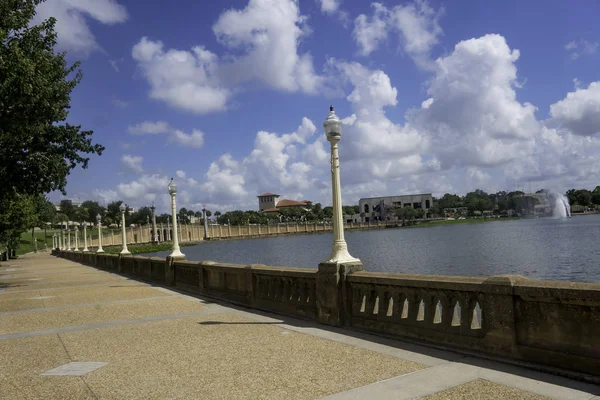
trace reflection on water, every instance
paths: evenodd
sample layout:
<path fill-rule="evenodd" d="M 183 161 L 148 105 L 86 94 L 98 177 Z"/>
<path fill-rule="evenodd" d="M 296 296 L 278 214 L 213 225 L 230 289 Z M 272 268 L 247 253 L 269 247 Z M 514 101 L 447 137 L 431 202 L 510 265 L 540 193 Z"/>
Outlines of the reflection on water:
<path fill-rule="evenodd" d="M 346 237 L 351 255 L 361 259 L 367 271 L 374 271 L 452 275 L 485 276 L 504 274 L 516 274 L 538 279 L 600 282 L 600 248 L 597 244 L 600 239 L 600 214 L 561 219 L 552 218 L 517 220 L 404 229 L 390 229 L 346 232 Z M 257 239 L 205 242 L 196 246 L 181 248 L 189 260 L 208 260 L 232 263 L 316 268 L 319 262 L 329 258 L 333 237 L 331 233 L 323 234 Z M 152 255 L 165 256 L 170 252 L 161 252 Z"/>

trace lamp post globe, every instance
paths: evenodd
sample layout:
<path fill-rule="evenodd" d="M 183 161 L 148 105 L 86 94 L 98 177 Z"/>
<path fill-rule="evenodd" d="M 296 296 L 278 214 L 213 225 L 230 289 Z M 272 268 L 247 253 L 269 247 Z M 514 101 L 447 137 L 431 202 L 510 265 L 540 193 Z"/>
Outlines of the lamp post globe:
<path fill-rule="evenodd" d="M 100 214 L 97 214 L 96 218 L 98 229 L 98 248 L 96 252 L 97 253 L 104 253 L 104 251 L 102 247 L 102 239 L 101 224 L 101 220 L 102 218 Z"/>
<path fill-rule="evenodd" d="M 174 181 L 172 177 L 171 179 L 168 186 L 168 190 L 170 195 L 172 196 L 176 195 L 177 191 L 177 186 Z"/>
<path fill-rule="evenodd" d="M 179 259 L 185 259 L 185 255 L 180 251 L 180 247 L 178 241 L 177 217 L 176 200 L 177 186 L 172 177 L 168 186 L 168 190 L 171 197 L 172 217 L 172 225 L 173 231 L 172 236 L 173 244 L 172 248 L 172 252 L 169 256 L 170 258 Z"/>
<path fill-rule="evenodd" d="M 325 263 L 333 263 L 337 264 L 346 263 L 360 263 L 360 260 L 351 256 L 348 251 L 344 236 L 341 193 L 341 186 L 340 182 L 338 144 L 341 138 L 342 122 L 336 114 L 332 105 L 327 118 L 323 123 L 326 139 L 330 142 L 331 158 L 330 162 L 331 166 L 332 184 L 333 223 L 334 239 L 331 256 Z"/>
<path fill-rule="evenodd" d="M 125 212 L 127 208 L 127 206 L 123 203 L 122 203 L 119 208 L 121 212 L 122 216 L 121 226 L 122 228 L 122 249 L 120 253 L 121 255 L 131 254 L 127 247 L 126 231 L 125 220 Z"/>
<path fill-rule="evenodd" d="M 339 141 L 341 138 L 341 133 L 342 123 L 338 116 L 335 113 L 333 106 L 330 106 L 330 110 L 329 114 L 327 118 L 323 123 L 326 137 L 328 141 L 335 140 Z"/>

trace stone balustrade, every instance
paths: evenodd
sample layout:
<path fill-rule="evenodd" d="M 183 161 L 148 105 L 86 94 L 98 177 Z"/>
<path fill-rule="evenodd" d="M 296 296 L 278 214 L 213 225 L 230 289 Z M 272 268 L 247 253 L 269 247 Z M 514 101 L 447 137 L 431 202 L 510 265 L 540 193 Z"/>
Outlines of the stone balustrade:
<path fill-rule="evenodd" d="M 230 226 L 224 225 L 211 225 L 207 227 L 208 236 L 212 240 L 241 239 L 324 233 L 332 232 L 332 225 L 328 223 L 306 222 L 295 222 L 286 224 L 262 225 L 234 225 Z M 148 224 L 126 228 L 126 238 L 128 245 L 152 243 L 152 226 Z M 204 240 L 204 227 L 200 224 L 181 224 L 178 229 L 180 243 L 200 242 Z M 397 221 L 376 221 L 372 222 L 344 223 L 344 229 L 348 231 L 393 228 L 397 227 Z M 122 243 L 122 233 L 120 229 L 113 229 L 110 233 L 102 233 L 102 247 L 107 248 L 113 246 L 121 247 Z M 172 229 L 168 230 L 166 225 L 158 225 L 155 237 L 156 242 L 171 241 Z M 88 237 L 87 244 L 90 251 L 97 249 L 99 244 L 96 227 L 90 226 L 87 231 Z M 80 242 L 83 243 L 83 237 Z"/>
<path fill-rule="evenodd" d="M 600 284 L 528 280 L 520 276 L 497 276 L 485 279 L 479 278 L 358 272 L 347 276 L 345 288 L 347 301 L 345 309 L 345 325 L 353 328 L 424 341 L 449 347 L 542 364 L 600 376 Z"/>
<path fill-rule="evenodd" d="M 318 269 L 279 268 L 260 265 L 239 265 L 211 262 L 175 261 L 163 258 L 75 252 L 54 252 L 59 256 L 101 269 L 171 286 L 202 295 L 258 309 L 314 320 L 319 322 L 428 344 L 456 350 L 534 364 L 541 368 L 551 368 L 556 372 L 579 376 L 596 382 L 600 382 L 600 284 L 530 280 L 520 276 L 496 276 L 488 278 L 398 274 L 366 272 L 359 266 L 328 264 L 320 264 Z"/>

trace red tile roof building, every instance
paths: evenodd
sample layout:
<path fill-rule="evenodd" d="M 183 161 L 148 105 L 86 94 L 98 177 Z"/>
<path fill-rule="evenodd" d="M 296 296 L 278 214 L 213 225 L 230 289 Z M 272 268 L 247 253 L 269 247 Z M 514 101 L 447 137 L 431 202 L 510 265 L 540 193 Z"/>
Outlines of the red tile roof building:
<path fill-rule="evenodd" d="M 282 208 L 294 208 L 292 207 L 304 208 L 308 207 L 308 201 L 306 200 L 299 201 L 284 199 L 277 201 L 280 196 L 276 194 L 270 193 L 264 193 L 264 194 L 257 196 L 259 200 L 259 211 L 268 213 L 271 212 L 278 212 Z"/>

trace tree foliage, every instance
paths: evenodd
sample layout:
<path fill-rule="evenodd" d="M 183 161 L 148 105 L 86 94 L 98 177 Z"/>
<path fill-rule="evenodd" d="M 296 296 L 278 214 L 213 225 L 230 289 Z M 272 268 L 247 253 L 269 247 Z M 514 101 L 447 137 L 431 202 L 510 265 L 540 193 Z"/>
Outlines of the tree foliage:
<path fill-rule="evenodd" d="M 88 200 L 89 201 L 85 201 L 81 204 L 81 208 L 85 210 L 84 214 L 84 218 L 87 222 L 91 222 L 95 223 L 98 214 L 100 214 L 103 219 L 107 210 L 96 201 L 92 201 Z"/>
<path fill-rule="evenodd" d="M 78 166 L 87 168 L 90 154 L 100 155 L 104 149 L 101 145 L 92 143 L 92 131 L 83 131 L 80 127 L 65 122 L 68 116 L 72 91 L 83 77 L 78 63 L 68 65 L 65 53 L 55 53 L 54 48 L 56 43 L 55 18 L 50 18 L 37 25 L 30 25 L 36 8 L 43 0 L 1 0 L 0 5 L 0 180 L 4 188 L 0 192 L 0 241 L 13 249 L 17 246 L 20 233 L 39 224 L 52 221 L 54 210 L 43 194 L 59 189 L 64 195 L 69 173 Z M 76 210 L 67 206 L 68 218 L 77 217 Z"/>
<path fill-rule="evenodd" d="M 106 219 L 105 224 L 108 225 L 112 224 L 116 224 L 120 226 L 121 220 L 121 215 L 120 206 L 124 202 L 120 200 L 118 201 L 114 201 L 108 204 L 106 210 Z"/>
<path fill-rule="evenodd" d="M 56 210 L 53 204 L 44 196 L 40 195 L 35 198 L 35 205 L 36 225 L 39 227 L 46 223 L 52 223 L 54 220 L 56 214 Z"/>
<path fill-rule="evenodd" d="M 0 243 L 4 243 L 9 249 L 15 249 L 18 247 L 21 233 L 33 228 L 38 220 L 36 212 L 36 205 L 37 199 L 33 196 L 18 194 L 12 196 L 3 198 L 0 202 L 0 210 L 3 210 L 0 214 Z"/>
<path fill-rule="evenodd" d="M 35 8 L 43 0 L 2 0 L 0 4 L 0 181 L 20 194 L 35 196 L 57 190 L 64 192 L 69 172 L 77 166 L 87 167 L 90 154 L 101 154 L 104 148 L 100 144 L 92 144 L 92 131 L 82 131 L 80 126 L 75 126 L 64 122 L 68 115 L 72 91 L 82 78 L 78 62 L 68 66 L 64 53 L 55 54 L 56 34 L 54 30 L 55 21 L 53 17 L 35 26 L 28 26 L 35 13 Z"/>
<path fill-rule="evenodd" d="M 65 200 L 61 200 L 61 201 L 59 205 L 61 213 L 67 216 L 69 220 L 74 220 L 76 216 L 76 208 L 73 204 L 71 200 Z"/>

